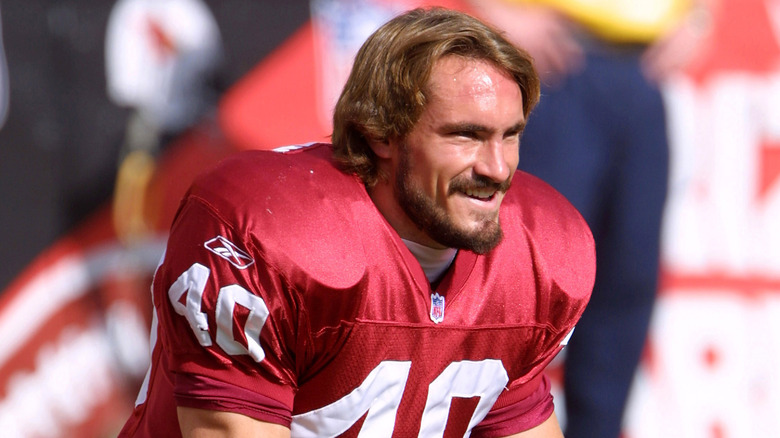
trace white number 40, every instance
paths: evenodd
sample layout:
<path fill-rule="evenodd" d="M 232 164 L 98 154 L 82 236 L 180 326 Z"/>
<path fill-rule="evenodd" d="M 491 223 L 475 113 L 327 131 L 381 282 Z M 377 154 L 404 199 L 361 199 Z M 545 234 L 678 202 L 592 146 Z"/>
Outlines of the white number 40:
<path fill-rule="evenodd" d="M 358 387 L 345 397 L 319 409 L 294 416 L 291 428 L 293 436 L 308 437 L 335 437 L 346 431 L 365 414 L 366 417 L 359 433 L 361 437 L 391 437 L 398 410 L 412 364 L 408 361 L 384 361 L 373 369 Z M 484 418 L 508 382 L 508 375 L 500 360 L 487 359 L 479 361 L 452 362 L 429 386 L 428 395 L 421 422 L 420 436 L 439 437 L 443 435 L 453 397 L 480 397 L 468 426 L 469 431 Z M 259 342 L 260 333 L 270 312 L 263 300 L 235 283 L 221 288 L 218 294 L 216 312 L 217 329 L 216 342 L 229 355 L 249 355 L 259 363 L 266 356 Z M 169 289 L 168 296 L 175 311 L 186 318 L 199 343 L 205 347 L 212 345 L 206 313 L 201 310 L 202 298 L 210 272 L 208 268 L 196 263 L 180 276 Z M 237 342 L 233 335 L 233 316 L 236 304 L 250 311 L 243 329 L 247 345 Z"/>
<path fill-rule="evenodd" d="M 398 410 L 411 366 L 410 361 L 382 361 L 354 391 L 337 401 L 316 410 L 294 416 L 291 428 L 293 436 L 305 438 L 326 437 L 336 437 L 346 431 L 365 414 L 365 419 L 358 436 L 384 438 L 392 435 Z M 486 359 L 481 361 L 463 361 L 451 363 L 429 386 L 427 399 L 423 413 L 419 433 L 419 437 L 443 437 L 453 397 L 480 397 L 468 425 L 468 431 L 482 421 L 508 382 L 508 376 L 500 360 Z"/>
<path fill-rule="evenodd" d="M 265 323 L 269 313 L 268 309 L 263 300 L 245 289 L 239 285 L 235 284 L 223 287 L 219 290 L 216 309 L 217 332 L 216 337 L 217 344 L 227 353 L 231 355 L 249 354 L 256 362 L 264 360 L 265 354 L 259 342 L 260 332 Z M 209 269 L 201 264 L 195 263 L 175 281 L 168 291 L 168 297 L 175 311 L 186 318 L 193 332 L 201 345 L 207 347 L 212 345 L 207 317 L 201 309 L 202 296 L 210 273 Z M 233 333 L 233 316 L 236 304 L 245 308 L 250 311 L 243 329 L 247 342 L 246 346 L 235 340 Z"/>

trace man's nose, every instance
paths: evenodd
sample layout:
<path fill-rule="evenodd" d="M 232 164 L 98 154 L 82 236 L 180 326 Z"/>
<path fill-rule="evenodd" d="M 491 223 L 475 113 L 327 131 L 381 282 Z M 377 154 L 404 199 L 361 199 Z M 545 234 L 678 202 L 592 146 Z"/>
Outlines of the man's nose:
<path fill-rule="evenodd" d="M 479 175 L 490 179 L 495 182 L 500 183 L 508 179 L 511 173 L 508 154 L 515 153 L 520 153 L 516 151 L 513 152 L 508 150 L 508 146 L 500 139 L 491 139 L 482 144 L 477 161 L 474 167 L 474 172 Z"/>

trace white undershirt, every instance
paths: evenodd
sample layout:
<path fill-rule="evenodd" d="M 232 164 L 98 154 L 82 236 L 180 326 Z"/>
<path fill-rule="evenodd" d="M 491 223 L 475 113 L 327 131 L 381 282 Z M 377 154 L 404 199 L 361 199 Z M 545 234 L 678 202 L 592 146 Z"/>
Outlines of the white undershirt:
<path fill-rule="evenodd" d="M 457 254 L 458 249 L 454 248 L 437 249 L 425 246 L 405 239 L 401 239 L 420 264 L 424 271 L 429 282 L 433 283 L 440 278 L 443 273 L 448 269 Z"/>

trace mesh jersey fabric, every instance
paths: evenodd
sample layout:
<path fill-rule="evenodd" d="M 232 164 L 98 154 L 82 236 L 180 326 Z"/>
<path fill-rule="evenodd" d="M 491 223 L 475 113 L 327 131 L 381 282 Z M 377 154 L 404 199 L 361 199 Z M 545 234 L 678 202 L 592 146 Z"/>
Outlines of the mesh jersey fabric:
<path fill-rule="evenodd" d="M 560 195 L 539 179 L 518 171 L 502 205 L 500 217 L 505 237 L 501 244 L 483 256 L 462 249 L 434 291 L 419 264 L 372 202 L 359 178 L 340 172 L 331 161 L 332 147 L 320 143 L 285 153 L 262 151 L 239 152 L 196 181 L 183 200 L 172 228 L 164 260 L 154 277 L 153 290 L 157 327 L 148 384 L 142 388 L 135 410 L 120 436 L 178 436 L 176 405 L 230 411 L 292 427 L 292 436 L 354 436 L 360 431 L 371 436 L 447 436 L 471 432 L 471 436 L 499 436 L 522 431 L 541 423 L 552 413 L 552 401 L 541 371 L 559 351 L 588 301 L 595 273 L 594 250 L 590 232 L 578 212 Z M 434 293 L 443 298 L 443 319 L 437 325 L 431 318 Z"/>

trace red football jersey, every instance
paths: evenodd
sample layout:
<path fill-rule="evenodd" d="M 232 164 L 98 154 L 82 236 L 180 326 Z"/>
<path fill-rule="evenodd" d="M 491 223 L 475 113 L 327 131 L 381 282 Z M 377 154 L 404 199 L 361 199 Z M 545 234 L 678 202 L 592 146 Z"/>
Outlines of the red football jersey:
<path fill-rule="evenodd" d="M 499 211 L 505 239 L 485 256 L 461 249 L 441 282 L 433 289 L 417 261 L 374 205 L 358 177 L 342 173 L 333 165 L 330 145 L 319 144 L 284 153 L 257 151 L 239 153 L 196 181 L 183 200 L 172 227 L 165 256 L 152 285 L 157 322 L 151 367 L 133 414 L 120 436 L 178 436 L 176 405 L 227 411 L 290 426 L 294 437 L 349 436 L 392 437 L 423 436 L 502 436 L 526 430 L 543 422 L 552 412 L 552 398 L 542 370 L 561 349 L 588 301 L 595 274 L 595 254 L 590 232 L 579 213 L 559 194 L 539 179 L 518 171 Z"/>

